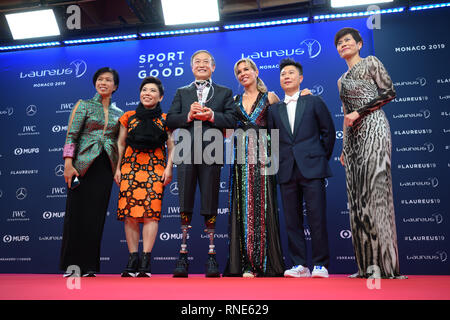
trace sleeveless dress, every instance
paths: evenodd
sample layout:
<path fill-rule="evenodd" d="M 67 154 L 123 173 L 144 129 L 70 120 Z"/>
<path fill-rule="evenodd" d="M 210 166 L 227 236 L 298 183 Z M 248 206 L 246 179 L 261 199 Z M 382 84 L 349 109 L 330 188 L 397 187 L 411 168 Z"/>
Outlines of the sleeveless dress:
<path fill-rule="evenodd" d="M 122 160 L 121 167 L 121 180 L 119 188 L 119 196 L 117 214 L 118 220 L 123 220 L 127 217 L 139 219 L 139 222 L 143 222 L 142 218 L 150 218 L 154 220 L 159 221 L 161 217 L 161 211 L 164 187 L 161 179 L 166 166 L 166 146 L 152 150 L 136 150 L 127 144 Z M 138 125 L 139 121 L 135 114 L 135 111 L 128 111 L 118 120 L 129 132 Z M 154 119 L 158 126 L 167 130 L 165 126 L 165 119 L 166 115 L 162 113 L 162 117 Z"/>
<path fill-rule="evenodd" d="M 380 108 L 385 104 L 394 99 L 396 94 L 391 80 L 382 63 L 374 55 L 363 59 L 340 77 L 340 95 L 346 114 L 356 111 L 362 116 L 352 126 L 346 128 L 343 144 L 343 148 L 346 176 L 347 193 L 349 204 L 351 233 L 358 271 L 353 277 L 368 277 L 378 270 L 381 278 L 400 278 L 398 249 L 394 208 L 391 169 L 391 137 L 389 124 L 384 112 Z"/>
<path fill-rule="evenodd" d="M 237 112 L 239 119 L 234 137 L 234 158 L 233 163 L 230 167 L 230 202 L 229 239 L 229 255 L 227 264 L 223 276 L 240 276 L 247 271 L 253 272 L 257 276 L 282 276 L 284 271 L 284 263 L 281 248 L 279 228 L 278 211 L 276 201 L 276 185 L 275 176 L 261 174 L 264 169 L 265 165 L 258 160 L 262 151 L 263 156 L 267 156 L 267 148 L 258 141 L 260 129 L 267 129 L 267 112 L 269 105 L 267 93 L 260 93 L 251 109 L 251 113 L 247 114 L 242 104 L 242 95 L 235 98 Z M 263 134 L 268 148 L 270 151 L 270 138 L 269 134 Z M 249 138 L 253 133 L 256 139 Z M 235 134 L 238 132 L 247 134 Z"/>

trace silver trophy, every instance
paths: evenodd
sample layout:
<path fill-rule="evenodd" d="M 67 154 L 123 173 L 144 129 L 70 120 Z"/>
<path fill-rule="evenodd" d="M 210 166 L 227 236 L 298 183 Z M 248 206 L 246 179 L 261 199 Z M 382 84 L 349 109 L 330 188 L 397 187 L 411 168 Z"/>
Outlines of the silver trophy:
<path fill-rule="evenodd" d="M 205 81 L 199 82 L 201 81 L 194 81 L 194 85 L 196 86 L 197 90 L 197 94 L 200 105 L 203 107 L 205 106 L 207 102 L 209 102 L 212 98 L 214 94 L 214 88 L 209 82 Z M 210 86 L 210 88 L 211 94 L 209 98 L 205 97 L 205 99 L 203 95 L 204 90 L 209 84 Z"/>

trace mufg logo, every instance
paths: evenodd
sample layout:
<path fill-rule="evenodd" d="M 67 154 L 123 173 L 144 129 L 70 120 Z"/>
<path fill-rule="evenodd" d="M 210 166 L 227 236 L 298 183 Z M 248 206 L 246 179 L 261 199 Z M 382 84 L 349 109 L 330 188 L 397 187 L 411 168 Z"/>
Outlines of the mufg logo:
<path fill-rule="evenodd" d="M 38 78 L 64 76 L 70 76 L 72 75 L 78 78 L 82 77 L 87 71 L 87 66 L 86 61 L 79 59 L 70 62 L 67 66 L 63 66 L 59 68 L 43 69 L 35 70 L 31 70 L 23 72 L 20 72 L 19 76 L 21 79 L 28 78 Z"/>

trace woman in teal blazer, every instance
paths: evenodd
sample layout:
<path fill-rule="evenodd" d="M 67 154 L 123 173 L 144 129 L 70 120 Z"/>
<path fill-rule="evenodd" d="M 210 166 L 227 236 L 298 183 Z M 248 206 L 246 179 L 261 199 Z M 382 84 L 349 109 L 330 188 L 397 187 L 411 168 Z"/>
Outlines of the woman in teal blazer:
<path fill-rule="evenodd" d="M 84 100 L 79 100 L 73 109 L 69 120 L 68 129 L 63 154 L 65 162 L 64 178 L 68 186 L 60 264 L 61 270 L 66 271 L 65 276 L 71 275 L 75 269 L 83 276 L 94 276 L 100 269 L 100 247 L 105 219 L 118 158 L 117 140 L 119 131 L 119 118 L 124 113 L 111 102 L 111 96 L 117 90 L 119 82 L 118 72 L 108 67 L 99 69 L 94 75 L 93 82 L 97 92 L 92 99 Z"/>

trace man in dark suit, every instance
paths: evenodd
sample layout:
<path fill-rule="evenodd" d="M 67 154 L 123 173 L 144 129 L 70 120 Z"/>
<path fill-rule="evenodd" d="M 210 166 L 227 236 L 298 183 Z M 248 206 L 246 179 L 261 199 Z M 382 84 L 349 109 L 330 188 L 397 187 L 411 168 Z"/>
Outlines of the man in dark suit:
<path fill-rule="evenodd" d="M 335 141 L 335 129 L 331 115 L 324 102 L 320 97 L 311 95 L 300 96 L 300 85 L 303 80 L 303 70 L 301 64 L 291 59 L 285 59 L 280 62 L 280 84 L 285 93 L 285 99 L 269 107 L 268 124 L 270 129 L 279 129 L 279 169 L 277 176 L 281 193 L 288 238 L 289 255 L 293 265 L 291 269 L 284 272 L 285 277 L 310 277 L 311 273 L 307 266 L 307 259 L 306 246 L 303 222 L 303 200 L 306 205 L 306 211 L 312 244 L 313 277 L 328 277 L 329 254 L 326 213 L 326 203 L 325 178 L 332 176 L 328 161 L 332 154 Z"/>
<path fill-rule="evenodd" d="M 195 78 L 194 82 L 177 90 L 170 109 L 167 115 L 166 123 L 169 128 L 174 129 L 182 128 L 184 133 L 183 140 L 178 141 L 174 151 L 175 155 L 182 154 L 178 164 L 175 158 L 173 163 L 177 164 L 177 178 L 178 182 L 181 220 L 183 235 L 180 253 L 173 275 L 177 277 L 188 277 L 187 234 L 191 223 L 195 197 L 195 193 L 198 181 L 201 197 L 201 205 L 200 214 L 204 217 L 206 228 L 210 241 L 208 256 L 205 273 L 207 277 L 219 277 L 220 275 L 215 255 L 214 238 L 215 223 L 217 214 L 220 183 L 220 173 L 223 162 L 223 155 L 212 154 L 211 157 L 205 157 L 205 148 L 209 144 L 203 140 L 204 135 L 212 132 L 220 141 L 223 150 L 223 140 L 222 129 L 229 128 L 234 128 L 236 122 L 232 93 L 230 89 L 212 82 L 211 76 L 215 69 L 215 62 L 213 57 L 207 50 L 199 50 L 191 56 L 191 67 Z M 184 148 L 188 144 L 188 151 Z"/>

